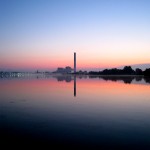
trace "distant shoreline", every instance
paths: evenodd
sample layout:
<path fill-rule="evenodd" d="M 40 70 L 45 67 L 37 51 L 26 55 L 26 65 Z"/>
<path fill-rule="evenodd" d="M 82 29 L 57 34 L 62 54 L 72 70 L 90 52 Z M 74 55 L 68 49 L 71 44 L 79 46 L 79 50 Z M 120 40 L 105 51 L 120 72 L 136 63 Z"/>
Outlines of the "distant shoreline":
<path fill-rule="evenodd" d="M 56 74 L 65 75 L 88 75 L 105 76 L 150 76 L 150 68 L 145 69 L 147 70 L 142 71 L 142 70 L 138 68 L 137 67 L 134 71 L 131 66 L 126 66 L 122 69 L 113 68 L 111 69 L 105 69 L 102 71 L 88 71 L 90 72 L 80 70 L 74 73 L 70 72 L 64 72 L 59 71 L 55 72 L 51 72 L 47 71 L 41 72 L 37 70 L 36 72 L 19 72 L 13 71 L 9 72 L 5 71 L 0 71 L 0 77 L 9 76 L 20 76 L 32 74 L 37 74 L 37 75 L 41 74 L 46 75 Z M 67 71 L 67 69 L 65 70 Z"/>

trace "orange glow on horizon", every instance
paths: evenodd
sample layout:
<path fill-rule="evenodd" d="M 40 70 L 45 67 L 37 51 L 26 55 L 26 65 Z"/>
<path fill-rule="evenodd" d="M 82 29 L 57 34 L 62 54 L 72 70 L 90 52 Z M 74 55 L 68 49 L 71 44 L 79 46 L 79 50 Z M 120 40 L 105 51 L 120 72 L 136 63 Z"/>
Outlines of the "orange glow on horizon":
<path fill-rule="evenodd" d="M 32 57 L 21 59 L 22 58 L 17 58 L 5 59 L 5 62 L 2 58 L 0 61 L 0 68 L 4 68 L 21 69 L 48 69 L 55 70 L 59 67 L 64 67 L 69 66 L 73 68 L 73 54 L 72 57 L 68 57 L 68 58 L 64 56 L 55 58 L 55 57 L 51 59 L 47 57 L 41 58 L 43 57 L 37 58 L 32 58 Z M 86 57 L 88 58 L 82 57 L 82 54 L 78 56 L 78 52 L 77 54 L 77 70 L 84 69 L 98 69 L 103 68 L 101 69 L 107 68 L 111 68 L 123 66 L 137 64 L 141 64 L 148 63 L 150 62 L 146 59 L 125 59 L 121 59 L 103 58 L 94 58 Z"/>

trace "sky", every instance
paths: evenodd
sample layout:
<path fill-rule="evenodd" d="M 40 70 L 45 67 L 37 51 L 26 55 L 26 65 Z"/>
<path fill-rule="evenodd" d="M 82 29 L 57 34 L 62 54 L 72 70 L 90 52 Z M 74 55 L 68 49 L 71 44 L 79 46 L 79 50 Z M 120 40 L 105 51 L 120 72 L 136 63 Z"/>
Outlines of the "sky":
<path fill-rule="evenodd" d="M 35 70 L 56 70 L 57 67 L 71 66 L 73 69 L 73 53 L 77 52 L 77 70 L 81 69 L 86 70 L 105 68 L 112 68 L 125 65 L 150 63 L 150 0 L 0 0 L 0 68 L 5 69 L 20 70 L 18 69 Z"/>

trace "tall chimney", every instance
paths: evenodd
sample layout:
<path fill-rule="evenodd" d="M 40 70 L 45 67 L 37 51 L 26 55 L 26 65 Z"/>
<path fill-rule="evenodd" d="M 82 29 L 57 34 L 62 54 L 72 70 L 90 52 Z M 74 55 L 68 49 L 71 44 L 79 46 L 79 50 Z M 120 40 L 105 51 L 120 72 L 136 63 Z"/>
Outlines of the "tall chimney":
<path fill-rule="evenodd" d="M 74 73 L 76 73 L 76 52 L 74 52 Z"/>

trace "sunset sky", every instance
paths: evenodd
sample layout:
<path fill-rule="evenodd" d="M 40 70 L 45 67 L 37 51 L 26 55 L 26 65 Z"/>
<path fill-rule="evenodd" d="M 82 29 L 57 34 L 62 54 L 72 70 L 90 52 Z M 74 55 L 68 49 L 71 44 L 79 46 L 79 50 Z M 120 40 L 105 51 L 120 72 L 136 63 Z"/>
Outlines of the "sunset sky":
<path fill-rule="evenodd" d="M 82 70 L 116 67 L 124 65 L 139 64 L 150 63 L 150 0 L 0 0 L 0 69 L 21 69 L 32 70 L 43 69 L 52 71 L 58 67 L 73 66 L 73 52 L 77 52 L 77 68 Z"/>

